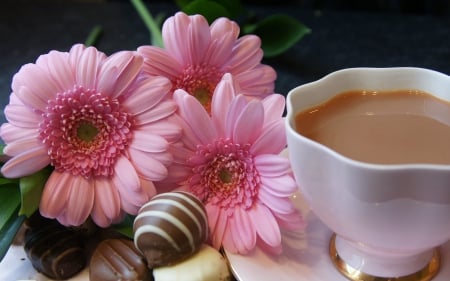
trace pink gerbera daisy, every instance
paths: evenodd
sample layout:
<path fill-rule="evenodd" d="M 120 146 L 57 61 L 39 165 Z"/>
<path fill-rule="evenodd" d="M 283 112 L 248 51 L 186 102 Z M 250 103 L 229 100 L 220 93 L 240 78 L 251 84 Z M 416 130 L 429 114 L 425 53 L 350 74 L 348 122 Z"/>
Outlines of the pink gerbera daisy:
<path fill-rule="evenodd" d="M 146 78 L 139 75 L 143 64 L 143 58 L 133 52 L 120 52 L 108 57 L 93 47 L 74 45 L 69 52 L 52 51 L 39 57 L 35 64 L 25 64 L 13 78 L 10 102 L 4 110 L 8 123 L 2 124 L 0 136 L 6 144 L 4 152 L 12 158 L 0 169 L 4 176 L 14 178 L 29 175 L 49 165 L 55 167 L 44 188 L 40 205 L 41 214 L 50 218 L 56 218 L 65 225 L 80 225 L 90 216 L 97 225 L 106 226 L 119 219 L 124 212 L 136 214 L 139 207 L 156 193 L 153 181 L 164 179 L 167 174 L 167 166 L 172 160 L 168 148 L 168 141 L 174 141 L 180 133 L 180 128 L 169 120 L 176 110 L 176 105 L 169 97 L 171 82 L 163 77 Z"/>
<path fill-rule="evenodd" d="M 144 56 L 145 60 L 143 71 L 151 75 L 161 75 L 169 78 L 173 84 L 172 90 L 181 89 L 196 97 L 209 111 L 213 92 L 217 84 L 225 73 L 231 73 L 241 94 L 248 96 L 256 96 L 262 98 L 274 92 L 274 82 L 276 78 L 276 72 L 269 66 L 261 64 L 263 54 L 259 37 L 252 35 L 248 35 L 238 38 L 240 30 L 236 23 L 226 18 L 219 18 L 209 26 L 207 20 L 201 15 L 189 16 L 179 11 L 164 22 L 162 30 L 164 49 L 152 46 L 141 46 L 137 51 Z"/>
<path fill-rule="evenodd" d="M 304 221 L 289 199 L 297 190 L 288 159 L 278 154 L 286 147 L 283 117 L 284 97 L 275 93 L 262 100 L 249 100 L 242 95 L 236 95 L 231 74 L 225 74 L 223 79 L 218 85 L 213 95 L 210 115 L 197 100 L 183 90 L 174 91 L 174 99 L 178 105 L 183 131 L 182 144 L 173 146 L 174 163 L 169 168 L 169 175 L 166 181 L 177 185 L 179 189 L 190 191 L 203 201 L 207 210 L 212 243 L 217 249 L 221 246 L 231 252 L 244 254 L 249 252 L 257 245 L 271 253 L 279 253 L 281 249 L 281 226 L 289 229 L 301 227 Z"/>

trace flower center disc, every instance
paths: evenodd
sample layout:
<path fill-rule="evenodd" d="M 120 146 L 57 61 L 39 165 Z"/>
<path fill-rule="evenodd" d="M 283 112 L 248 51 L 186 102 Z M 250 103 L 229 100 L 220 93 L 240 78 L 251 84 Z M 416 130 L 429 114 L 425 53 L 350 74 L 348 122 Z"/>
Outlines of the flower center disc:
<path fill-rule="evenodd" d="M 98 134 L 98 130 L 95 126 L 90 123 L 83 123 L 79 125 L 77 129 L 77 137 L 86 142 L 89 142 L 93 140 Z"/>
<path fill-rule="evenodd" d="M 63 93 L 59 93 L 54 100 L 50 100 L 43 115 L 43 121 L 40 125 L 39 133 L 42 142 L 48 146 L 48 152 L 52 166 L 60 172 L 68 172 L 88 178 L 95 176 L 110 176 L 114 174 L 115 162 L 127 147 L 132 135 L 131 129 L 133 122 L 132 116 L 121 108 L 119 101 L 108 97 L 93 90 L 89 90 L 77 86 L 72 89 Z"/>
<path fill-rule="evenodd" d="M 211 203 L 231 210 L 237 205 L 246 208 L 251 208 L 259 190 L 260 179 L 251 154 L 249 151 L 249 145 L 245 145 L 235 144 L 229 140 L 218 140 L 213 144 L 202 146 L 198 146 L 196 153 L 188 162 L 192 161 L 192 171 L 196 174 L 189 179 L 193 193 L 199 197 L 205 203 Z"/>
<path fill-rule="evenodd" d="M 212 97 L 216 86 L 218 84 L 224 73 L 215 67 L 207 64 L 201 64 L 199 65 L 190 65 L 185 68 L 183 72 L 176 80 L 174 84 L 174 89 L 182 89 L 198 99 L 208 112 L 210 112 L 211 104 Z"/>

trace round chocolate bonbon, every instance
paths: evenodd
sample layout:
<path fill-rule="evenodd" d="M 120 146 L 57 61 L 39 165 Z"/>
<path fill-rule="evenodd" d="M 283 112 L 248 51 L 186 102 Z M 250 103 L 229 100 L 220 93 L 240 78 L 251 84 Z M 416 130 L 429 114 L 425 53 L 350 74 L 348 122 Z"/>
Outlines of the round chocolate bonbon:
<path fill-rule="evenodd" d="M 126 239 L 108 239 L 101 242 L 96 248 L 91 258 L 89 269 L 90 280 L 101 281 L 114 281 L 118 280 L 127 281 L 148 281 L 153 280 L 151 272 L 148 268 L 144 258 L 141 254 L 135 247 L 133 241 Z"/>
<path fill-rule="evenodd" d="M 60 225 L 57 221 L 43 218 L 39 218 L 33 217 L 28 225 L 28 228 L 25 233 L 24 248 L 26 253 L 34 268 L 39 272 L 53 279 L 64 280 L 72 277 L 84 269 L 87 263 L 87 258 L 85 252 L 85 248 L 82 235 L 78 232 L 64 226 Z"/>
<path fill-rule="evenodd" d="M 142 252 L 145 257 L 150 268 L 169 265 L 179 262 L 197 252 L 208 237 L 208 226 L 205 208 L 201 201 L 193 195 L 187 192 L 178 191 L 163 193 L 158 195 L 141 207 L 137 216 L 134 222 L 134 239 L 136 247 Z"/>

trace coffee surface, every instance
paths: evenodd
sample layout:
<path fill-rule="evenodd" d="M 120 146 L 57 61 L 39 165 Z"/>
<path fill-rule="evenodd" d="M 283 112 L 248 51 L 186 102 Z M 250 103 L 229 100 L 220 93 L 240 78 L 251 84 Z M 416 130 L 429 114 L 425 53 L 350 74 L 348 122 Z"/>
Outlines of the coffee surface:
<path fill-rule="evenodd" d="M 378 91 L 368 91 L 356 90 L 343 93 L 322 104 L 296 114 L 296 129 L 302 135 L 326 146 L 347 157 L 360 161 L 378 164 L 398 164 L 417 163 L 450 164 L 450 103 L 439 99 L 427 93 L 414 90 Z"/>

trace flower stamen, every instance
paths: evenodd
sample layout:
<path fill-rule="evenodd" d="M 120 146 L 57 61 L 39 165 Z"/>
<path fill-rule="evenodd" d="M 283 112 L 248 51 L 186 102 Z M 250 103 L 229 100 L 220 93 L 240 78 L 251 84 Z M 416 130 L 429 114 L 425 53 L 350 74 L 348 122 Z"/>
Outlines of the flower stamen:
<path fill-rule="evenodd" d="M 184 90 L 193 96 L 210 112 L 211 103 L 213 94 L 216 86 L 222 77 L 224 73 L 218 70 L 217 67 L 203 63 L 199 65 L 189 65 L 184 69 L 182 73 L 175 82 L 174 89 L 182 89 Z"/>
<path fill-rule="evenodd" d="M 98 133 L 98 129 L 91 123 L 80 123 L 77 129 L 77 137 L 83 141 L 87 142 L 91 142 L 96 137 Z"/>

